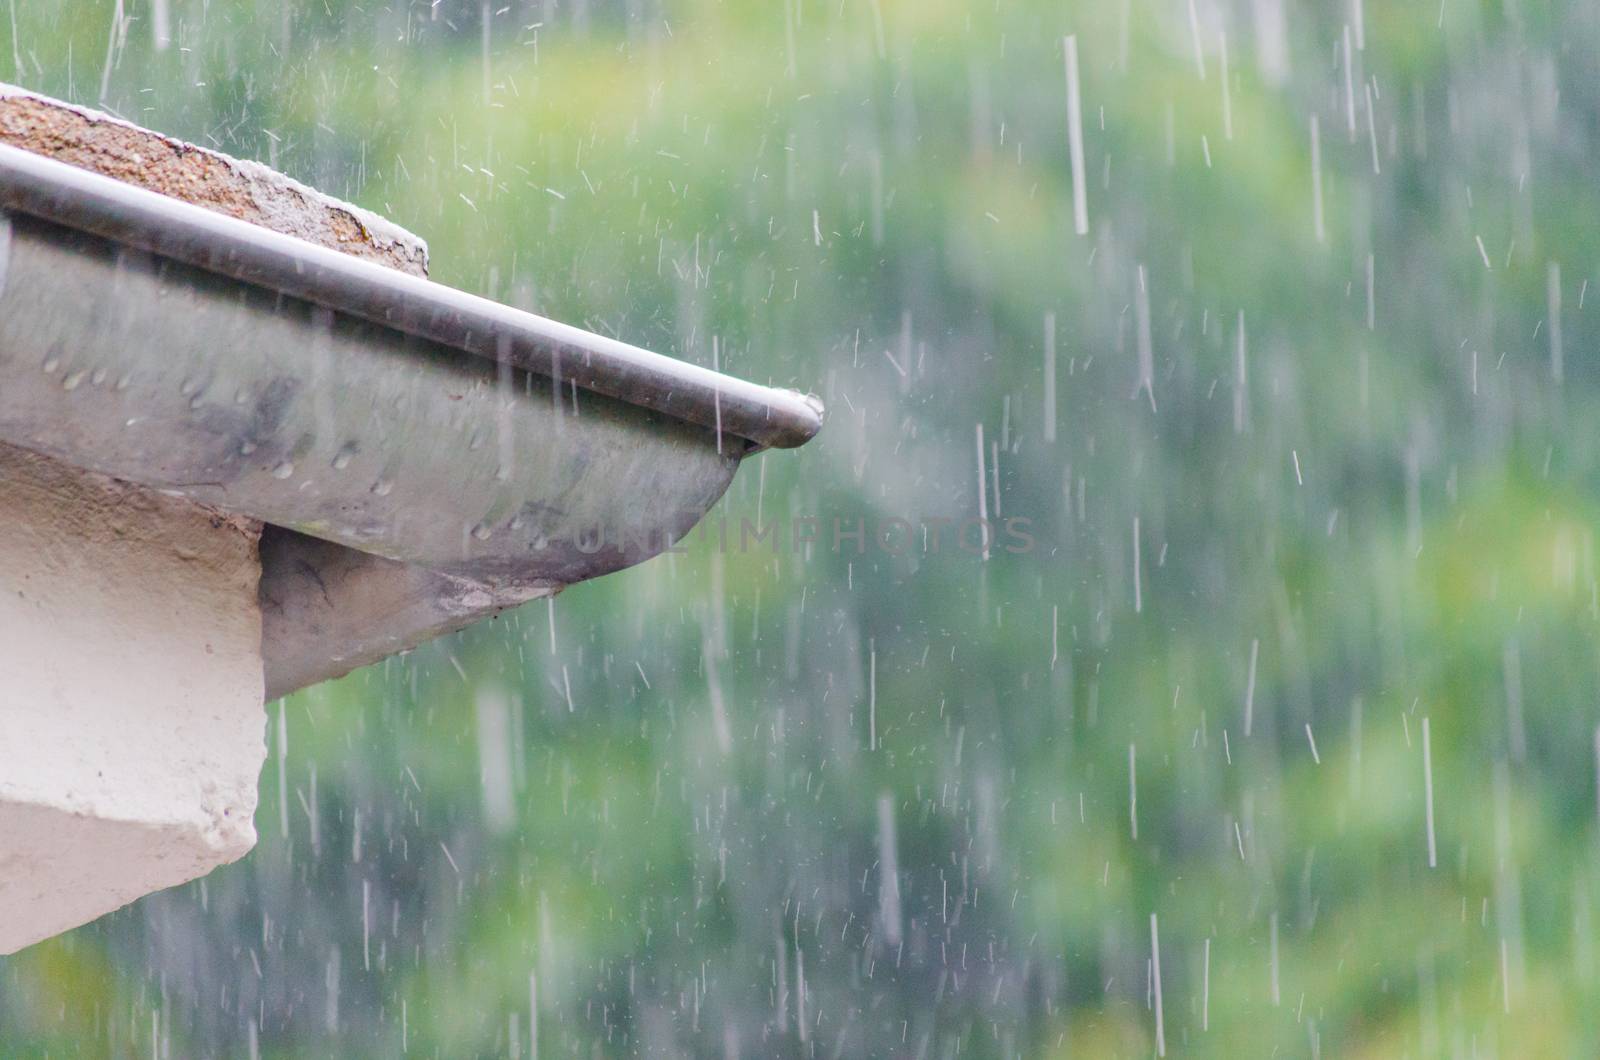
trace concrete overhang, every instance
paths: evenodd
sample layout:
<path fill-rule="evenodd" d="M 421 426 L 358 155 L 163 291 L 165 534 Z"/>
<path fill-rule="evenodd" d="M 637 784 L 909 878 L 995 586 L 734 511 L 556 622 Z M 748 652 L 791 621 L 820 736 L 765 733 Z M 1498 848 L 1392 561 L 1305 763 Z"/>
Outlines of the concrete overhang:
<path fill-rule="evenodd" d="M 427 281 L 425 244 L 418 237 L 256 164 L 229 158 L 95 112 L 0 85 L 0 629 L 0 953 L 8 953 L 236 859 L 251 850 L 266 723 L 264 702 L 538 597 L 649 558 L 684 536 L 724 492 L 742 459 L 765 448 L 802 445 L 821 425 L 815 399 L 741 381 Z"/>
<path fill-rule="evenodd" d="M 723 494 L 742 459 L 769 447 L 798 447 L 819 430 L 823 411 L 816 398 L 739 380 L 545 318 L 0 143 L 0 442 L 262 523 L 260 592 L 266 696 L 273 699 L 563 587 L 641 562 L 682 538 Z"/>

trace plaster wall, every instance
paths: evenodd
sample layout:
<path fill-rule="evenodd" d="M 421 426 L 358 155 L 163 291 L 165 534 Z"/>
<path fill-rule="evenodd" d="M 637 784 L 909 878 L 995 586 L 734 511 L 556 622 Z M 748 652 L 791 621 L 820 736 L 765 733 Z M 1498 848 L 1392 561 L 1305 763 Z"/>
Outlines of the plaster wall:
<path fill-rule="evenodd" d="M 93 919 L 149 892 L 193 879 L 242 856 L 253 846 L 257 780 L 265 753 L 257 526 L 10 447 L 0 447 L 0 863 L 0 953 L 7 953 Z"/>

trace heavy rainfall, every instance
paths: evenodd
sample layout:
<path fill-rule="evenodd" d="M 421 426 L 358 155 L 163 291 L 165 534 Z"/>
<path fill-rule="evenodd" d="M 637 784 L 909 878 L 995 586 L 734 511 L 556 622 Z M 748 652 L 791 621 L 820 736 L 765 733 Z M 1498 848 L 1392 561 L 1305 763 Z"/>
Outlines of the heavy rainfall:
<path fill-rule="evenodd" d="M 1600 5 L 1579 0 L 1067 0 L 390 0 L 8 0 L 0 16 L 0 78 L 272 167 L 422 234 L 435 280 L 696 364 L 820 397 L 827 425 L 806 448 L 753 455 L 700 527 L 658 557 L 268 705 L 254 853 L 0 962 L 0 1052 L 7 1056 L 717 1056 L 721 1057 L 1572 1056 L 1600 1052 L 1600 608 L 1600 307 L 1589 287 L 1600 265 Z M 286 461 L 275 474 L 292 484 L 326 467 Z M 488 533 L 464 506 L 456 535 Z M 498 445 L 492 417 L 471 444 Z"/>

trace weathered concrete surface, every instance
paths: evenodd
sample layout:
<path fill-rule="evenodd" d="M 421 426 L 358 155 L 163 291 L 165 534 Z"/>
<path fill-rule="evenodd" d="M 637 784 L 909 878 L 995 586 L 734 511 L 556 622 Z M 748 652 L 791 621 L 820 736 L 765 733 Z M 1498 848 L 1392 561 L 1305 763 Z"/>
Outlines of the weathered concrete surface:
<path fill-rule="evenodd" d="M 260 526 L 7 446 L 0 446 L 0 755 L 0 953 L 8 953 L 86 922 L 155 890 L 189 881 L 246 854 L 254 844 L 253 812 L 264 747 Z M 407 231 L 266 168 L 155 133 L 116 118 L 0 84 L 0 141 L 419 276 L 426 276 L 427 244 Z M 384 570 L 360 581 L 379 606 L 407 607 L 396 594 L 421 574 L 373 559 Z"/>
<path fill-rule="evenodd" d="M 257 604 L 259 527 L 13 448 L 0 447 L 0 719 L 0 953 L 7 953 L 90 920 L 150 892 L 192 879 L 245 854 L 253 846 L 257 780 L 265 752 L 260 614 Z"/>
<path fill-rule="evenodd" d="M 261 539 L 263 648 L 268 699 L 339 676 L 560 590 L 554 584 L 485 584 L 372 555 L 268 525 Z"/>
<path fill-rule="evenodd" d="M 0 141 L 327 247 L 420 276 L 427 275 L 427 244 L 419 237 L 371 213 L 314 190 L 260 164 L 242 160 L 148 130 L 103 113 L 42 96 L 0 82 Z"/>

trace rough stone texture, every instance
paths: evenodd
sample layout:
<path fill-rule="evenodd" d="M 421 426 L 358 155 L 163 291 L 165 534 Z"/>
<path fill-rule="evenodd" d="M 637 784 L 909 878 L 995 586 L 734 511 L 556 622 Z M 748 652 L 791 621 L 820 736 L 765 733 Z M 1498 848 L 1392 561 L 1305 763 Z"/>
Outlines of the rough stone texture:
<path fill-rule="evenodd" d="M 327 247 L 420 276 L 427 275 L 427 245 L 419 237 L 371 213 L 318 192 L 260 164 L 242 160 L 163 135 L 104 114 L 0 83 L 0 141 Z"/>
<path fill-rule="evenodd" d="M 0 953 L 7 953 L 85 922 L 150 892 L 192 879 L 243 855 L 253 846 L 257 779 L 265 755 L 257 526 L 16 449 L 0 449 L 0 730 Z"/>

